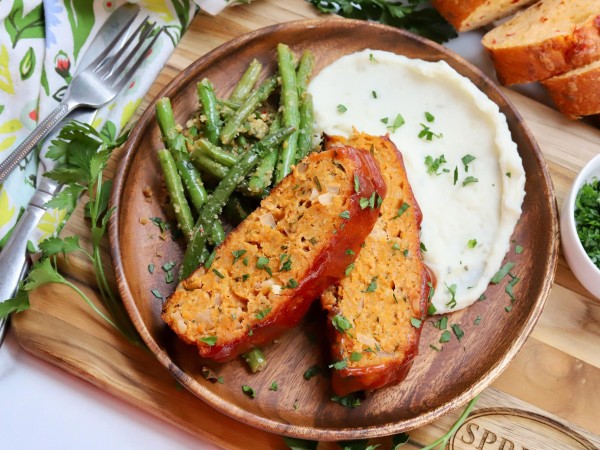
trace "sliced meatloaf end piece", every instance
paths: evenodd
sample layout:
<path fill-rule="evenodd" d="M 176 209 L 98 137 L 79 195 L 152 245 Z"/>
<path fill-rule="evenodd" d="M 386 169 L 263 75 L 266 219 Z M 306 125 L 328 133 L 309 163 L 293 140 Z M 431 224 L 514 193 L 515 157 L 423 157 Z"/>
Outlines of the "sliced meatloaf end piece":
<path fill-rule="evenodd" d="M 367 152 L 344 146 L 308 156 L 262 201 L 259 207 L 231 232 L 216 250 L 216 255 L 210 268 L 201 267 L 180 284 L 164 305 L 162 318 L 182 340 L 197 347 L 201 356 L 220 361 L 226 361 L 250 349 L 270 342 L 302 319 L 314 299 L 318 298 L 324 289 L 343 278 L 347 269 L 354 261 L 378 217 L 381 201 L 385 196 L 386 188 L 377 164 Z"/>
<path fill-rule="evenodd" d="M 380 216 L 354 264 L 354 270 L 344 279 L 326 290 L 321 297 L 321 302 L 328 315 L 327 324 L 333 362 L 332 385 L 334 392 L 339 395 L 345 395 L 354 391 L 376 389 L 404 379 L 417 353 L 421 329 L 420 323 L 426 319 L 428 297 L 431 287 L 429 272 L 422 260 L 419 235 L 421 219 L 421 212 L 410 187 L 400 152 L 388 137 L 375 137 L 363 134 L 356 134 L 346 143 L 354 147 L 368 149 L 378 162 L 388 189 L 387 195 L 381 206 Z M 330 138 L 328 146 L 346 142 L 340 138 Z"/>

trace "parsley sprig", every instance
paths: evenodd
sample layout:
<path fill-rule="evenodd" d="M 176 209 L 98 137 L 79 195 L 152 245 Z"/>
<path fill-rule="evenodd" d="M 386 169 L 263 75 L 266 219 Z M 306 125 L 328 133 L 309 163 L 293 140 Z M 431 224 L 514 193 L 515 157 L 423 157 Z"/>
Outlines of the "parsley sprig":
<path fill-rule="evenodd" d="M 413 32 L 440 43 L 445 42 L 457 36 L 456 30 L 433 8 L 424 6 L 427 2 L 423 0 L 392 1 L 388 0 L 306 0 L 322 12 L 337 14 L 344 17 L 378 22 Z"/>
<path fill-rule="evenodd" d="M 51 283 L 58 283 L 68 286 L 77 292 L 90 307 L 108 323 L 119 331 L 130 341 L 137 344 L 141 342 L 133 326 L 127 317 L 120 299 L 113 292 L 105 274 L 101 256 L 101 244 L 106 232 L 109 219 L 115 208 L 107 208 L 113 181 L 104 179 L 104 170 L 113 151 L 125 141 L 127 133 L 115 141 L 102 134 L 89 125 L 73 121 L 64 127 L 46 155 L 59 163 L 56 168 L 45 174 L 50 178 L 64 185 L 62 191 L 47 203 L 48 207 L 70 211 L 74 209 L 81 195 L 87 192 L 89 198 L 85 206 L 85 213 L 89 220 L 92 247 L 91 252 L 81 247 L 77 236 L 63 238 L 51 237 L 40 243 L 39 247 L 43 257 L 33 265 L 28 275 L 22 282 L 14 298 L 0 304 L 0 316 L 6 316 L 11 313 L 26 310 L 29 306 L 29 294 L 38 287 Z M 57 267 L 57 257 L 61 254 L 65 255 L 73 252 L 80 252 L 92 262 L 102 300 L 109 313 L 110 318 L 101 312 L 93 303 L 85 293 L 59 273 Z"/>

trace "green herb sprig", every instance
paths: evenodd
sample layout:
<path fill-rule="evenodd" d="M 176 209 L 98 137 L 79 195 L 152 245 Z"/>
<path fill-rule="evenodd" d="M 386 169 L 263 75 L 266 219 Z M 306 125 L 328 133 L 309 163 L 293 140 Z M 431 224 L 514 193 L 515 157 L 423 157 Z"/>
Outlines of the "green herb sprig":
<path fill-rule="evenodd" d="M 387 0 L 306 0 L 322 12 L 337 14 L 344 17 L 378 22 L 413 32 L 440 43 L 445 42 L 457 36 L 456 30 L 433 8 L 424 6 L 428 3 L 424 0 L 411 0 L 398 2 Z"/>
<path fill-rule="evenodd" d="M 63 128 L 47 153 L 48 157 L 58 162 L 57 167 L 46 174 L 50 178 L 64 185 L 62 191 L 47 203 L 48 207 L 59 209 L 73 210 L 82 194 L 87 192 L 89 199 L 84 209 L 90 225 L 92 249 L 91 253 L 81 247 L 76 236 L 64 238 L 52 237 L 40 243 L 39 248 L 42 253 L 42 259 L 33 265 L 27 277 L 23 280 L 17 293 L 13 299 L 0 303 L 0 316 L 6 316 L 11 313 L 26 310 L 29 306 L 29 293 L 44 284 L 57 283 L 68 286 L 75 290 L 93 310 L 109 324 L 118 330 L 130 341 L 137 344 L 141 342 L 123 307 L 119 297 L 114 294 L 107 279 L 101 257 L 101 243 L 106 234 L 109 219 L 115 208 L 108 208 L 108 202 L 113 181 L 104 180 L 104 170 L 113 151 L 125 141 L 127 133 L 114 141 L 97 131 L 90 125 L 74 121 Z M 58 272 L 56 259 L 59 254 L 65 255 L 72 252 L 79 252 L 89 258 L 93 266 L 102 300 L 109 313 L 110 318 L 102 313 L 81 290 Z"/>

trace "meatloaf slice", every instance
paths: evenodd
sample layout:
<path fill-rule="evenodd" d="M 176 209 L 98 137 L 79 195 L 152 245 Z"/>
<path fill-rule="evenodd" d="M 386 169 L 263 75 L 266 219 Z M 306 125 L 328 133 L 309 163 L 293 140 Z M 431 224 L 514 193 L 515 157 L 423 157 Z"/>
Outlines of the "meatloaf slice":
<path fill-rule="evenodd" d="M 361 252 L 354 264 L 354 270 L 344 279 L 326 290 L 321 297 L 322 305 L 328 314 L 327 323 L 333 361 L 332 386 L 336 394 L 343 395 L 360 390 L 371 390 L 402 380 L 406 375 L 417 353 L 422 321 L 426 318 L 428 297 L 431 284 L 428 270 L 422 260 L 419 236 L 421 213 L 408 181 L 401 154 L 389 138 L 357 134 L 347 141 L 348 145 L 358 148 L 369 149 L 379 164 L 389 192 L 382 204 L 380 215 Z M 328 147 L 346 142 L 341 138 L 329 138 Z"/>
<path fill-rule="evenodd" d="M 232 231 L 216 250 L 216 255 L 210 268 L 201 267 L 180 284 L 164 305 L 162 319 L 187 343 L 196 345 L 201 356 L 221 361 L 229 360 L 253 347 L 270 342 L 284 331 L 296 325 L 306 313 L 310 305 L 328 286 L 340 280 L 356 258 L 365 239 L 375 224 L 386 188 L 376 162 L 369 153 L 343 146 L 309 156 L 293 169 L 251 215 Z"/>

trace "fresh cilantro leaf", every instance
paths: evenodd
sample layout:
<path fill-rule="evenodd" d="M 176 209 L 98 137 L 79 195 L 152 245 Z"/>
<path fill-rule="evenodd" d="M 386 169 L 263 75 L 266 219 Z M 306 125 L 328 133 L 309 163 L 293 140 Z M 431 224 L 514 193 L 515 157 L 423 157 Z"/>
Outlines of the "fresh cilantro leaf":
<path fill-rule="evenodd" d="M 345 333 L 348 329 L 352 328 L 352 325 L 348 319 L 343 316 L 339 314 L 336 314 L 332 319 L 332 324 L 336 330 L 342 333 Z"/>
<path fill-rule="evenodd" d="M 515 264 L 516 263 L 508 262 L 492 277 L 493 278 L 489 281 L 494 284 L 498 284 L 510 271 L 514 266 Z"/>
<path fill-rule="evenodd" d="M 365 395 L 361 392 L 357 392 L 344 396 L 339 396 L 335 395 L 331 397 L 331 400 L 338 403 L 342 406 L 349 408 L 354 408 L 361 405 L 361 398 Z"/>
<path fill-rule="evenodd" d="M 308 381 L 309 380 L 320 373 L 321 373 L 321 367 L 317 365 L 313 365 L 306 370 L 303 375 L 304 379 Z"/>
<path fill-rule="evenodd" d="M 206 337 L 200 338 L 200 342 L 201 341 L 212 347 L 213 346 L 216 344 L 217 340 L 217 336 L 208 336 Z"/>
<path fill-rule="evenodd" d="M 52 256 L 58 254 L 63 254 L 63 256 L 68 253 L 82 250 L 79 243 L 79 236 L 70 236 L 63 239 L 58 237 L 50 237 L 39 243 L 39 248 L 42 252 L 44 257 Z"/>
<path fill-rule="evenodd" d="M 256 396 L 254 389 L 247 385 L 242 385 L 242 392 L 251 398 L 255 398 Z"/>

